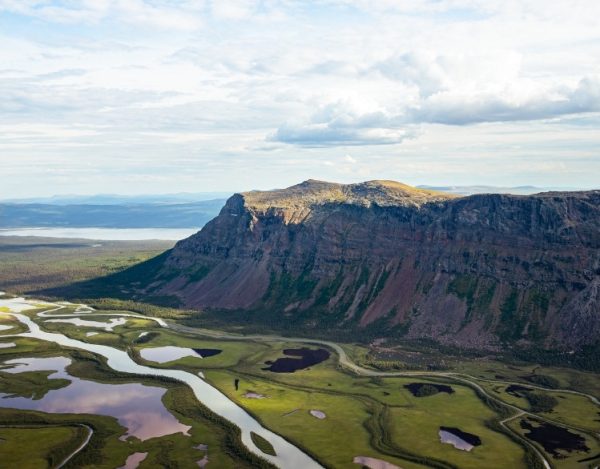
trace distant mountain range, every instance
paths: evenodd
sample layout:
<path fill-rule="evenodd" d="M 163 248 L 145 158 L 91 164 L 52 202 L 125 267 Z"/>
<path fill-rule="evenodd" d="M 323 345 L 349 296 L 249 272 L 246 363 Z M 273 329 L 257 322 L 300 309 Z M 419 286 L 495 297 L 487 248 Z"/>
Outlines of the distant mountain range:
<path fill-rule="evenodd" d="M 233 193 L 229 192 L 201 192 L 199 193 L 152 194 L 132 195 L 106 194 L 84 195 L 58 195 L 47 197 L 40 197 L 0 200 L 0 204 L 36 204 L 59 205 L 105 205 L 160 204 L 183 204 L 215 200 L 225 200 Z"/>
<path fill-rule="evenodd" d="M 76 204 L 18 203 L 0 203 L 0 228 L 53 227 L 87 228 L 91 227 L 98 228 L 200 228 L 217 215 L 224 204 L 225 199 L 217 199 L 183 203 L 170 202 L 160 197 L 160 203 L 123 203 L 121 197 L 110 199 L 101 196 L 93 200 L 103 200 L 108 203 L 102 204 L 80 203 Z M 66 203 L 66 198 L 60 201 Z"/>

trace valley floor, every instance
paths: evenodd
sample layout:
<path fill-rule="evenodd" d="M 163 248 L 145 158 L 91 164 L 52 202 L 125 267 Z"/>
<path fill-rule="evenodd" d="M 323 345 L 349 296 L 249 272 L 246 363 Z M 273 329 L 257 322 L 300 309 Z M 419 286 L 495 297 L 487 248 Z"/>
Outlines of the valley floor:
<path fill-rule="evenodd" d="M 59 333 L 79 342 L 125 352 L 133 362 L 167 374 L 174 370 L 198 376 L 225 396 L 226 400 L 246 410 L 258 425 L 286 438 L 285 445 L 265 433 L 248 443 L 236 428 L 215 414 L 222 406 L 201 396 L 199 400 L 185 384 L 165 378 L 122 373 L 98 354 L 22 335 L 28 328 L 14 318 L 19 303 L 0 296 L 0 371 L 0 455 L 22 467 L 121 467 L 130 455 L 146 453 L 137 467 L 267 467 L 274 464 L 287 468 L 284 455 L 272 456 L 274 449 L 293 445 L 322 467 L 449 468 L 592 468 L 600 464 L 600 378 L 597 374 L 525 364 L 503 363 L 484 358 L 451 360 L 443 371 L 420 369 L 385 371 L 375 368 L 369 358 L 375 351 L 382 368 L 382 346 L 369 349 L 360 345 L 265 335 L 243 336 L 228 332 L 185 327 L 173 320 L 158 320 L 129 312 L 94 310 L 83 305 L 55 304 L 26 300 L 21 312 L 46 332 Z M 191 427 L 187 433 L 175 431 L 145 438 L 133 430 L 140 422 L 123 417 L 127 409 L 112 408 L 110 415 L 97 411 L 90 401 L 86 411 L 57 412 L 41 404 L 74 388 L 74 381 L 111 384 L 137 383 L 160 391 L 165 410 L 181 425 Z M 58 378 L 45 368 L 11 373 L 9 361 L 47 357 L 68 357 L 67 376 Z M 53 436 L 33 453 L 27 449 L 51 428 Z M 17 410 L 6 404 L 19 397 L 27 401 L 27 410 Z"/>

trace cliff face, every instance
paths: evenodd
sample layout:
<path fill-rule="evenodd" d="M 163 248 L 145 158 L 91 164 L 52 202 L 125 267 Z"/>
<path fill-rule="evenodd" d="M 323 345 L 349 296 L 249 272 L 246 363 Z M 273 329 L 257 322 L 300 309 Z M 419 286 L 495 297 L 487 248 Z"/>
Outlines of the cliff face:
<path fill-rule="evenodd" d="M 537 343 L 550 348 L 565 347 L 574 348 L 597 341 L 600 336 L 600 191 L 537 194 L 532 196 L 480 195 L 458 198 L 445 194 L 421 190 L 390 181 L 375 181 L 347 186 L 310 180 L 284 190 L 237 194 L 230 198 L 219 215 L 199 233 L 178 243 L 168 256 L 148 290 L 156 294 L 176 294 L 187 307 L 200 308 L 263 310 L 278 320 L 287 320 L 309 327 L 377 327 L 381 334 L 402 335 L 411 338 L 431 338 L 444 343 L 485 348 L 504 342 Z"/>

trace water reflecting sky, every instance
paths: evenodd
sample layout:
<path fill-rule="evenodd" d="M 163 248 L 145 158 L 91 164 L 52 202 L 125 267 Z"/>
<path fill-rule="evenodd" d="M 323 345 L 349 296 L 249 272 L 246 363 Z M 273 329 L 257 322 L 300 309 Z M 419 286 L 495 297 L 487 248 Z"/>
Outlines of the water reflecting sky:
<path fill-rule="evenodd" d="M 5 364 L 19 364 L 12 369 L 1 370 L 11 373 L 18 373 L 28 371 L 57 370 L 49 377 L 70 379 L 71 384 L 64 388 L 50 391 L 41 399 L 36 400 L 20 397 L 10 397 L 0 393 L 0 407 L 35 410 L 52 413 L 86 413 L 112 416 L 118 419 L 119 423 L 128 429 L 126 436 L 135 436 L 142 440 L 180 432 L 186 434 L 190 427 L 182 424 L 166 409 L 161 400 L 166 391 L 164 388 L 143 385 L 138 383 L 118 384 L 107 384 L 84 380 L 68 375 L 64 368 L 69 365 L 70 360 L 64 357 L 32 358 L 9 360 Z"/>

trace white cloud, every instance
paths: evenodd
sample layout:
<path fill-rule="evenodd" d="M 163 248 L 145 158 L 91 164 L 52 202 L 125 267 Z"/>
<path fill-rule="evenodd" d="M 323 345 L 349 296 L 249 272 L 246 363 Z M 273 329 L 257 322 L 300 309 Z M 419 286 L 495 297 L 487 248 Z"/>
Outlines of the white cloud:
<path fill-rule="evenodd" d="M 572 164 L 574 171 L 591 165 L 600 145 L 600 136 L 591 131 L 582 139 L 579 129 L 597 129 L 600 95 L 600 32 L 597 27 L 600 2 L 585 0 L 574 3 L 531 0 L 492 2 L 485 0 L 416 0 L 412 2 L 385 0 L 329 0 L 314 2 L 279 0 L 218 1 L 214 0 L 0 0 L 0 19 L 9 26 L 0 35 L 0 129 L 0 165 L 7 171 L 15 157 L 41 168 L 53 161 L 77 161 L 126 178 L 133 173 L 164 176 L 192 172 L 197 179 L 173 178 L 190 184 L 249 184 L 258 180 L 277 186 L 282 178 L 311 177 L 314 157 L 333 162 L 322 177 L 393 177 L 385 173 L 397 163 L 413 175 L 441 174 L 473 176 L 459 164 L 467 156 L 492 161 L 500 149 L 512 158 L 534 158 L 542 153 L 549 168 Z M 40 186 L 34 179 L 15 188 Z M 548 138 L 556 133 L 566 136 L 560 142 Z M 450 139 L 448 135 L 458 135 L 469 145 Z M 448 154 L 454 162 L 438 163 Z M 501 175 L 497 166 L 489 177 Z"/>
<path fill-rule="evenodd" d="M 596 77 L 583 77 L 574 88 L 565 85 L 539 90 L 532 90 L 527 94 L 519 93 L 520 90 L 509 87 L 496 93 L 485 92 L 466 94 L 455 93 L 451 91 L 441 92 L 424 100 L 418 108 L 411 111 L 409 117 L 412 121 L 461 125 L 483 122 L 533 120 L 553 118 L 574 114 L 600 112 L 600 79 Z"/>

